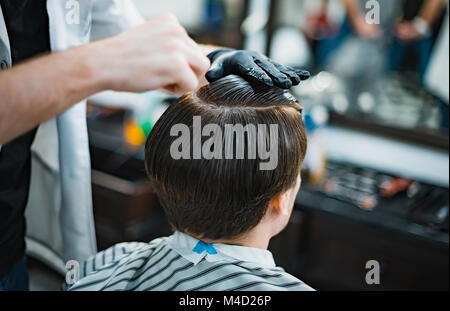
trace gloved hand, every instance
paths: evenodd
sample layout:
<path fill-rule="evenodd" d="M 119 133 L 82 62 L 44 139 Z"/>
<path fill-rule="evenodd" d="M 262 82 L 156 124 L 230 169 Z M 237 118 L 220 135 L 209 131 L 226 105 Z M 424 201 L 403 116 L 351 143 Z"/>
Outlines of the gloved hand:
<path fill-rule="evenodd" d="M 298 85 L 303 80 L 310 78 L 310 73 L 304 70 L 300 70 L 284 66 L 273 61 L 267 57 L 259 53 L 250 51 L 227 49 L 223 49 L 212 52 L 208 56 L 212 64 L 209 71 L 207 72 L 206 77 L 209 82 L 213 82 L 225 76 L 232 74 L 238 75 L 249 81 L 258 81 L 269 86 L 277 86 L 281 88 L 288 89 L 294 85 Z"/>

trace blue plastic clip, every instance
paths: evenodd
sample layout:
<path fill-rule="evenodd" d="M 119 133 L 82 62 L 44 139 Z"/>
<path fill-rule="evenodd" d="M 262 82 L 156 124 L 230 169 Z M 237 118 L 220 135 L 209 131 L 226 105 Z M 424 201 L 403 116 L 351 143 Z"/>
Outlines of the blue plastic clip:
<path fill-rule="evenodd" d="M 215 248 L 214 248 L 212 244 L 208 244 L 201 241 L 199 241 L 193 249 L 193 252 L 195 252 L 199 254 L 201 254 L 206 250 L 207 253 L 213 255 L 217 254 L 217 252 Z"/>

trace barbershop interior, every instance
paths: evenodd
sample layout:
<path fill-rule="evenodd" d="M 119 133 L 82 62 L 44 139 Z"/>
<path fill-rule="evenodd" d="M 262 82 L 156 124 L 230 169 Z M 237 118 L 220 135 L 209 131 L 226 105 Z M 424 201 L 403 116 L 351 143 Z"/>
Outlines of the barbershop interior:
<path fill-rule="evenodd" d="M 284 65 L 309 71 L 312 76 L 289 90 L 303 108 L 302 115 L 308 139 L 307 152 L 301 170 L 302 181 L 289 222 L 283 231 L 271 239 L 269 246 L 277 265 L 283 267 L 285 271 L 319 291 L 449 290 L 449 5 L 447 0 L 357 0 L 358 19 L 345 0 L 171 0 L 161 1 L 133 0 L 139 12 L 147 19 L 164 12 L 172 12 L 196 42 L 218 46 L 259 52 Z M 87 117 L 91 171 L 92 209 L 97 250 L 101 251 L 121 242 L 147 242 L 173 233 L 155 190 L 148 180 L 144 163 L 146 140 L 157 121 L 179 96 L 160 91 L 151 91 L 124 97 L 119 93 L 102 98 L 102 94 L 88 98 Z M 68 264 L 64 255 L 64 234 L 60 224 L 64 217 L 84 219 L 53 211 L 49 206 L 65 206 L 57 186 L 52 193 L 44 192 L 39 188 L 51 183 L 59 168 L 53 164 L 50 153 L 45 159 L 46 150 L 33 151 L 30 195 L 26 213 L 26 251 L 31 291 L 60 290 L 67 276 Z"/>

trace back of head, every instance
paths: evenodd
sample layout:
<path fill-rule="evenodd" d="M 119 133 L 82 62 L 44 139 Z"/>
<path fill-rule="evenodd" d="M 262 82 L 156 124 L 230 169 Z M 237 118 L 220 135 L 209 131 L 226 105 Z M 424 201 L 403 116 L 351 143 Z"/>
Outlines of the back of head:
<path fill-rule="evenodd" d="M 146 166 L 149 177 L 159 197 L 171 225 L 177 230 L 207 239 L 233 238 L 249 231 L 261 221 L 272 199 L 295 185 L 306 150 L 306 137 L 301 115 L 301 107 L 290 93 L 278 88 L 271 88 L 261 85 L 253 85 L 236 76 L 228 76 L 202 88 L 196 92 L 186 94 L 172 104 L 156 124 L 149 137 L 146 146 Z M 272 164 L 268 165 L 269 153 L 276 156 Z M 201 121 L 201 129 L 197 128 Z"/>

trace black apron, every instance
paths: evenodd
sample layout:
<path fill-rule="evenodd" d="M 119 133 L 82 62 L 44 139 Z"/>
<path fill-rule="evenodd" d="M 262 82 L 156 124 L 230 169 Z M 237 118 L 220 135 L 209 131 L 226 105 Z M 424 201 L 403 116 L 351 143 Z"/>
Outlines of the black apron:
<path fill-rule="evenodd" d="M 30 183 L 31 165 L 31 153 L 30 148 L 35 136 L 36 128 L 1 147 L 0 154 L 0 277 L 4 274 L 18 261 L 24 256 L 25 248 L 25 220 L 24 213 L 27 202 Z M 50 51 L 49 25 L 46 7 L 46 0 L 0 0 L 2 10 L 9 38 L 13 65 L 42 53 Z M 21 91 L 26 92 L 26 87 Z M 2 100 L 0 93 L 0 101 Z"/>

